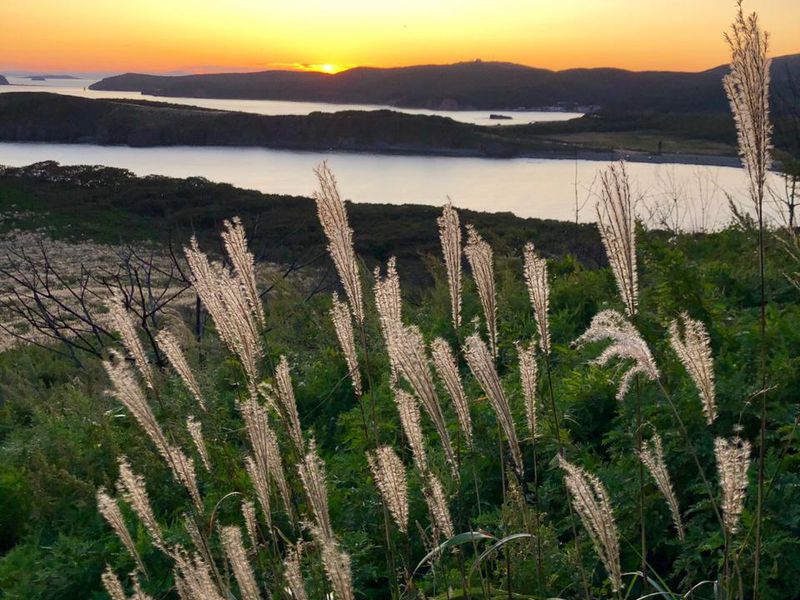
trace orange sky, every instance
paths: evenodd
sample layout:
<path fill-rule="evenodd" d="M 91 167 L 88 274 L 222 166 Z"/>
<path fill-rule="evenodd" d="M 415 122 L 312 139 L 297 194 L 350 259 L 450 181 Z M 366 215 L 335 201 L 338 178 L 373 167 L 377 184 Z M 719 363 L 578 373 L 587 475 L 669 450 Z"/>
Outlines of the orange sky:
<path fill-rule="evenodd" d="M 735 12 L 735 0 L 191 0 L 0 0 L 0 72 L 14 70 L 52 71 L 151 72 L 283 69 L 302 64 L 396 66 L 480 59 L 508 61 L 555 69 L 583 66 L 613 66 L 632 69 L 702 70 L 727 61 L 727 51 L 721 35 Z M 760 11 L 763 26 L 772 33 L 772 55 L 800 53 L 800 0 L 746 0 L 745 9 Z"/>

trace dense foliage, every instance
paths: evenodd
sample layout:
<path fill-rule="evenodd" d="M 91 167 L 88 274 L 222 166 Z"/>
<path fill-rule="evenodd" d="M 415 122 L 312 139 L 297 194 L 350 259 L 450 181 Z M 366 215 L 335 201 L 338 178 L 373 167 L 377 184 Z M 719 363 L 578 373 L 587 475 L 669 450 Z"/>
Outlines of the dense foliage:
<path fill-rule="evenodd" d="M 99 577 L 108 561 L 122 574 L 136 565 L 96 510 L 96 488 L 114 489 L 119 454 L 129 456 L 137 473 L 144 473 L 154 510 L 169 540 L 186 542 L 181 515 L 190 504 L 147 439 L 118 402 L 103 393 L 109 385 L 99 363 L 86 359 L 81 368 L 42 349 L 25 348 L 0 355 L 0 532 L 0 587 L 7 598 L 103 597 Z M 733 227 L 718 234 L 670 237 L 653 232 L 640 235 L 640 313 L 636 324 L 653 351 L 666 386 L 689 429 L 709 478 L 716 482 L 712 441 L 740 428 L 742 438 L 757 441 L 758 415 L 751 402 L 759 387 L 758 280 L 753 233 Z M 528 539 L 513 540 L 481 562 L 470 577 L 473 597 L 481 597 L 480 578 L 488 580 L 498 597 L 510 588 L 519 597 L 583 597 L 582 571 L 597 596 L 609 593 L 604 572 L 579 524 L 579 553 L 572 544 L 572 525 L 557 459 L 558 446 L 545 403 L 541 404 L 541 435 L 536 439 L 537 471 L 533 472 L 534 446 L 529 438 L 521 442 L 527 466 L 521 501 L 506 485 L 495 416 L 464 362 L 459 366 L 470 399 L 476 447 L 471 453 L 461 448 L 461 483 L 445 478 L 456 532 L 483 531 L 497 538 L 530 530 L 534 517 L 540 517 L 539 548 Z M 354 585 L 360 598 L 386 598 L 395 579 L 387 570 L 381 505 L 364 453 L 370 447 L 330 320 L 328 295 L 306 296 L 303 279 L 282 282 L 266 296 L 265 372 L 268 381 L 281 354 L 288 356 L 303 430 L 315 436 L 328 473 L 331 518 L 344 549 L 351 555 Z M 570 346 L 601 308 L 620 307 L 610 270 L 585 267 L 570 255 L 550 261 L 554 399 L 563 416 L 561 432 L 568 459 L 598 476 L 608 488 L 620 532 L 623 570 L 638 570 L 638 460 L 633 452 L 634 408 L 630 398 L 617 402 L 615 368 L 587 365 L 597 350 Z M 786 278 L 781 243 L 772 240 L 768 253 L 769 427 L 763 553 L 765 599 L 792 597 L 800 573 L 797 441 L 798 337 L 800 317 L 796 290 Z M 657 387 L 642 381 L 642 421 L 662 435 L 670 471 L 686 524 L 686 542 L 677 538 L 667 508 L 653 481 L 646 479 L 644 502 L 650 576 L 676 592 L 720 575 L 724 541 L 683 441 Z M 241 523 L 240 500 L 227 494 L 253 495 L 241 461 L 246 444 L 235 402 L 243 392 L 242 372 L 211 331 L 197 344 L 188 332 L 181 338 L 210 406 L 202 419 L 213 469 L 198 476 L 207 508 L 221 524 Z M 531 339 L 536 331 L 517 249 L 496 255 L 499 335 L 498 367 L 521 432 L 524 417 L 514 341 Z M 427 341 L 442 335 L 455 348 L 473 329 L 472 318 L 483 314 L 471 281 L 464 293 L 464 322 L 457 340 L 452 330 L 447 282 L 438 254 L 426 258 L 432 285 L 404 286 L 404 320 L 419 325 Z M 714 353 L 719 417 L 710 428 L 705 422 L 695 388 L 669 346 L 665 326 L 683 310 L 708 325 Z M 373 306 L 365 323 L 380 439 L 407 455 L 389 385 L 390 373 Z M 413 582 L 427 596 L 458 597 L 476 555 L 491 545 L 484 541 L 422 565 Z M 197 414 L 195 402 L 172 373 L 158 373 L 157 395 L 150 401 L 161 425 L 188 449 L 192 446 L 182 423 L 188 413 Z M 144 527 L 129 527 L 150 575 L 141 584 L 156 598 L 170 593 L 173 584 L 167 559 L 151 546 Z M 391 541 L 412 571 L 426 551 L 413 523 L 427 528 L 428 519 L 416 476 L 412 475 L 410 547 L 396 530 Z M 741 530 L 732 541 L 743 579 L 751 579 L 753 489 L 750 485 Z M 269 546 L 287 541 L 278 535 L 264 535 L 265 551 L 254 565 L 258 580 L 278 594 L 280 570 Z M 326 582 L 317 560 L 309 560 L 305 570 L 310 597 L 321 597 Z M 447 473 L 431 423 L 424 424 L 434 469 Z M 276 526 L 289 540 L 302 534 L 295 525 L 276 514 Z M 455 440 L 458 426 L 451 405 L 444 409 Z M 694 597 L 712 597 L 711 587 L 700 588 Z M 654 590 L 638 581 L 633 590 L 644 593 Z M 287 473 L 297 457 L 286 451 Z M 542 381 L 539 398 L 547 398 L 548 385 Z M 129 525 L 138 522 L 128 511 Z"/>

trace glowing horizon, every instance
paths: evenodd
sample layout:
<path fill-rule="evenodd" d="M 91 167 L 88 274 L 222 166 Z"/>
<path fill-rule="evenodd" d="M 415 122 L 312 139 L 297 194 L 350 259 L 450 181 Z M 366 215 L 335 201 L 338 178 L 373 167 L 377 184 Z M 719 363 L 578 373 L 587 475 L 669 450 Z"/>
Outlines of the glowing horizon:
<path fill-rule="evenodd" d="M 111 3 L 104 0 L 3 0 L 0 4 L 0 21 L 13 35 L 0 36 L 0 73 L 12 71 L 77 73 L 86 72 L 122 73 L 132 71 L 156 73 L 246 71 L 274 69 L 308 70 L 332 74 L 357 66 L 392 67 L 425 64 L 444 64 L 474 60 L 504 61 L 557 70 L 580 67 L 616 67 L 634 70 L 703 70 L 728 62 L 728 51 L 722 36 L 734 16 L 735 1 L 674 0 L 670 2 L 572 0 L 546 4 L 513 0 L 453 0 L 364 3 L 358 0 L 297 0 L 272 6 L 260 0 L 139 0 L 129 3 Z M 745 0 L 745 10 L 758 10 L 763 27 L 771 33 L 771 55 L 800 53 L 795 24 L 800 22 L 800 3 L 795 0 Z"/>

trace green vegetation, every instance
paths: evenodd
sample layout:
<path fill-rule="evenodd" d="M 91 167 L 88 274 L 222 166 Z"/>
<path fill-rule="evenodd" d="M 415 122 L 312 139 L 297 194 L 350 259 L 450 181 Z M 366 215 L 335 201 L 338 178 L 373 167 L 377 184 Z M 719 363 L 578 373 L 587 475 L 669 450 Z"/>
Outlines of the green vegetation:
<path fill-rule="evenodd" d="M 616 401 L 615 368 L 587 365 L 598 349 L 570 346 L 600 309 L 620 306 L 611 272 L 544 238 L 549 223 L 461 212 L 461 221 L 474 223 L 495 246 L 499 343 L 497 366 L 520 433 L 525 464 L 524 502 L 503 488 L 503 464 L 494 412 L 463 360 L 458 367 L 470 401 L 476 450 L 462 450 L 461 483 L 450 479 L 435 430 L 425 416 L 423 425 L 432 467 L 444 481 L 456 533 L 480 529 L 496 538 L 530 531 L 535 517 L 540 517 L 541 562 L 530 539 L 510 541 L 472 572 L 471 597 L 505 597 L 509 586 L 518 597 L 584 597 L 580 564 L 596 597 L 610 594 L 605 573 L 579 523 L 580 554 L 575 553 L 566 495 L 557 463 L 558 445 L 546 401 L 547 381 L 539 381 L 538 469 L 534 480 L 532 442 L 526 434 L 515 341 L 535 338 L 536 327 L 522 275 L 521 242 L 532 241 L 550 253 L 553 388 L 567 458 L 600 478 L 608 489 L 620 533 L 623 570 L 638 570 L 638 462 L 633 452 L 634 398 Z M 135 472 L 144 474 L 155 514 L 168 542 L 189 544 L 181 514 L 192 506 L 145 435 L 118 401 L 103 392 L 110 386 L 98 361 L 85 359 L 82 368 L 41 348 L 27 347 L 0 354 L 0 503 L 1 527 L 0 588 L 7 599 L 102 597 L 100 574 L 109 562 L 121 577 L 136 565 L 97 511 L 94 494 L 101 485 L 113 492 L 119 455 L 128 455 Z M 640 311 L 636 324 L 655 355 L 665 385 L 682 416 L 717 494 L 712 442 L 715 436 L 729 437 L 738 428 L 743 439 L 758 440 L 759 417 L 752 401 L 759 388 L 758 277 L 755 237 L 751 230 L 734 227 L 716 234 L 671 236 L 640 231 Z M 279 356 L 288 356 L 303 432 L 315 437 L 327 472 L 331 520 L 341 546 L 352 558 L 353 584 L 359 598 L 386 598 L 396 579 L 387 572 L 381 503 L 363 451 L 371 447 L 329 316 L 329 293 L 309 295 L 307 277 L 282 280 L 264 299 L 268 324 L 261 339 L 267 354 L 259 364 L 265 380 L 272 383 Z M 45 205 L 58 236 L 77 235 L 68 224 L 100 238 L 148 235 L 162 219 L 176 225 L 174 243 L 184 243 L 193 224 L 209 249 L 221 214 L 243 210 L 253 249 L 272 236 L 287 202 L 300 202 L 313 220 L 313 207 L 308 200 L 273 198 L 198 181 L 140 180 L 102 169 L 93 186 L 4 175 L 1 197 L 23 210 L 16 225 L 35 225 Z M 782 242 L 770 237 L 767 249 L 769 408 L 766 474 L 776 475 L 765 499 L 763 533 L 763 598 L 790 598 L 800 573 L 796 401 L 800 312 L 796 289 L 787 279 Z M 172 317 L 170 329 L 176 328 L 210 409 L 204 414 L 171 371 L 159 371 L 151 405 L 162 428 L 190 455 L 195 455 L 183 421 L 189 413 L 201 420 L 213 468 L 207 475 L 195 462 L 208 516 L 215 507 L 217 523 L 242 525 L 239 494 L 254 498 L 242 460 L 249 447 L 236 406 L 245 384 L 238 361 L 228 354 L 211 328 L 197 341 Z M 724 541 L 686 445 L 656 385 L 641 380 L 641 409 L 647 437 L 655 429 L 663 436 L 667 462 L 686 525 L 686 542 L 677 539 L 666 504 L 652 480 L 645 478 L 644 505 L 650 578 L 677 593 L 723 572 Z M 409 257 L 424 248 L 414 263 L 400 261 L 404 322 L 418 324 L 427 342 L 441 335 L 455 348 L 447 282 L 433 223 L 438 211 L 422 207 L 396 207 L 390 212 L 356 215 L 377 207 L 350 206 L 357 250 L 381 262 L 393 252 Z M 713 350 L 719 417 L 707 426 L 695 387 L 669 346 L 665 326 L 684 310 L 708 326 Z M 374 307 L 369 300 L 365 327 L 378 431 L 410 463 L 391 392 L 388 361 Z M 462 557 L 468 574 L 477 554 L 469 543 L 420 567 L 412 582 L 428 598 L 462 595 Z M 302 534 L 276 507 L 274 534 L 261 521 L 259 558 L 253 563 L 258 583 L 279 596 L 281 570 L 273 548 Z M 123 512 L 148 574 L 141 584 L 153 597 L 174 596 L 170 561 L 150 545 L 150 536 L 127 507 Z M 743 580 L 750 581 L 755 467 L 751 467 L 741 530 L 731 541 Z M 427 553 L 414 522 L 428 530 L 429 518 L 420 492 L 421 478 L 410 469 L 410 570 Z M 318 599 L 328 587 L 312 541 L 302 562 L 309 596 Z M 298 511 L 308 510 L 292 465 L 297 459 L 280 421 L 275 421 Z M 473 282 L 465 281 L 462 340 L 474 330 L 470 320 L 483 314 Z M 438 389 L 451 436 L 458 438 L 458 421 L 443 389 Z M 404 537 L 393 527 L 390 536 L 402 572 Z M 156 189 L 173 191 L 148 207 L 139 201 Z M 656 590 L 635 580 L 631 593 L 640 595 Z M 694 598 L 713 598 L 711 585 L 697 589 Z M 560 223 L 562 238 L 584 229 Z M 380 250 L 378 235 L 400 231 Z M 373 282 L 366 269 L 361 269 L 368 297 Z M 481 577 L 491 583 L 491 596 L 481 592 Z M 100 210 L 113 197 L 119 212 Z M 288 258 L 302 245 L 298 242 L 286 248 Z M 490 548 L 492 541 L 483 539 L 476 552 Z M 602 251 L 595 231 L 587 238 Z M 191 314 L 181 310 L 182 322 L 191 322 Z M 102 186 L 117 185 L 116 197 Z M 270 203 L 285 203 L 271 213 Z"/>

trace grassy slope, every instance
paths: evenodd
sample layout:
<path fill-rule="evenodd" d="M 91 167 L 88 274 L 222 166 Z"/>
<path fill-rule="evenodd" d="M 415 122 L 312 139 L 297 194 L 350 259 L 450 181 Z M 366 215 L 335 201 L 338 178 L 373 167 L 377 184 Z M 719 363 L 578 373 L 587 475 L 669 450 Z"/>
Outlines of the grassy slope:
<path fill-rule="evenodd" d="M 88 169 L 44 165 L 34 177 L 32 169 L 13 169 L 0 176 L 0 212 L 18 211 L 22 216 L 3 220 L 0 227 L 29 229 L 45 227 L 55 236 L 88 237 L 96 241 L 112 243 L 140 238 L 163 242 L 169 239 L 186 240 L 193 232 L 206 241 L 216 236 L 223 219 L 238 214 L 255 234 L 252 241 L 262 259 L 281 263 L 303 254 L 308 258 L 323 252 L 324 245 L 313 202 L 310 198 L 270 195 L 198 179 L 173 179 L 161 177 L 136 178 L 119 169 Z M 356 249 L 369 265 L 385 260 L 395 252 L 400 262 L 420 271 L 425 255 L 439 253 L 436 219 L 440 210 L 431 206 L 351 204 L 349 208 L 353 227 L 361 232 L 357 239 Z M 537 240 L 542 252 L 551 255 L 575 255 L 584 263 L 594 265 L 603 261 L 595 226 L 534 219 L 523 219 L 508 213 L 483 213 L 462 210 L 462 219 L 475 225 L 502 253 L 533 239 Z"/>

